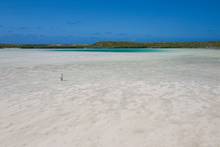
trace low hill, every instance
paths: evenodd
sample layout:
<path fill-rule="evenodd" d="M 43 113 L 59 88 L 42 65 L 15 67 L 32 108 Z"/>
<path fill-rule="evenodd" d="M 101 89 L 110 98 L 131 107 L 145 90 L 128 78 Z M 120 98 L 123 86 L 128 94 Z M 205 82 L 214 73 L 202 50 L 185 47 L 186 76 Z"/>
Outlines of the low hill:
<path fill-rule="evenodd" d="M 22 45 L 14 44 L 0 44 L 0 48 L 24 48 L 28 49 L 35 48 L 41 49 L 48 48 L 219 48 L 220 50 L 220 42 L 171 42 L 153 43 L 146 43 L 128 42 L 118 42 L 107 41 L 103 42 L 98 42 L 94 44 L 87 45 L 83 44 L 79 45 L 71 44 L 58 44 L 60 45 L 52 44 L 20 44 Z"/>

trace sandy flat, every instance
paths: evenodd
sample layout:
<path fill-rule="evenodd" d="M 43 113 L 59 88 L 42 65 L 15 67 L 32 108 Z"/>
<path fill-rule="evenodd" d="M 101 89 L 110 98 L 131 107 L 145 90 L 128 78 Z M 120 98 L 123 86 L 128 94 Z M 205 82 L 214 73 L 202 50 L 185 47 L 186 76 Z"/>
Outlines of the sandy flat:
<path fill-rule="evenodd" d="M 204 49 L 171 49 L 166 52 L 156 53 L 105 53 L 57 52 L 37 50 L 29 50 L 10 49 L 6 50 L 0 50 L 0 147 L 47 147 L 220 147 L 220 50 Z M 64 81 L 60 82 L 60 75 L 62 72 L 64 76 Z"/>

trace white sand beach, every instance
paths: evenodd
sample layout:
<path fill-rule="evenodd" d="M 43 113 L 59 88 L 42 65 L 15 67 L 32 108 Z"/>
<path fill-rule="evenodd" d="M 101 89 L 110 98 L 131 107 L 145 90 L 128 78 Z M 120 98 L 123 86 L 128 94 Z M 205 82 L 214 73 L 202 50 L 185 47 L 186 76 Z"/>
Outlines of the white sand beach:
<path fill-rule="evenodd" d="M 3 49 L 0 52 L 0 147 L 220 147 L 220 50 L 208 49 L 170 49 L 166 52 L 148 53 L 106 53 L 84 52 L 56 52 L 41 50 Z M 62 72 L 64 76 L 64 81 L 60 81 L 60 76 Z"/>

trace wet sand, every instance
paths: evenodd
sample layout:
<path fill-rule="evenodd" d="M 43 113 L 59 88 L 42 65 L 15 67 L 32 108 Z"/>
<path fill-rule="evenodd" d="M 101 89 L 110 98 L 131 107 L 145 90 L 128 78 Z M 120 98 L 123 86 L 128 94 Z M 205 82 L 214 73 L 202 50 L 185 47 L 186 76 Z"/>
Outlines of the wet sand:
<path fill-rule="evenodd" d="M 146 53 L 127 53 L 55 52 L 39 50 L 25 50 L 14 49 L 10 50 L 0 50 L 0 147 L 21 147 L 25 146 L 30 147 L 216 147 L 220 146 L 220 50 L 204 49 L 170 49 L 166 52 Z M 64 81 L 60 81 L 60 76 L 63 72 Z"/>

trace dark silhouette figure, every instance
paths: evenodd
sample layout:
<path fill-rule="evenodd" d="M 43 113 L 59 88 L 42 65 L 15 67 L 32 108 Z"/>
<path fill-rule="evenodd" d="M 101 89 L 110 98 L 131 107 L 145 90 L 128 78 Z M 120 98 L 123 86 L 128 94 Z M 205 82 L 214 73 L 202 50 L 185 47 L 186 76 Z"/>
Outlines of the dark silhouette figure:
<path fill-rule="evenodd" d="M 63 78 L 63 72 L 60 77 L 60 81 L 61 81 L 65 80 Z"/>

